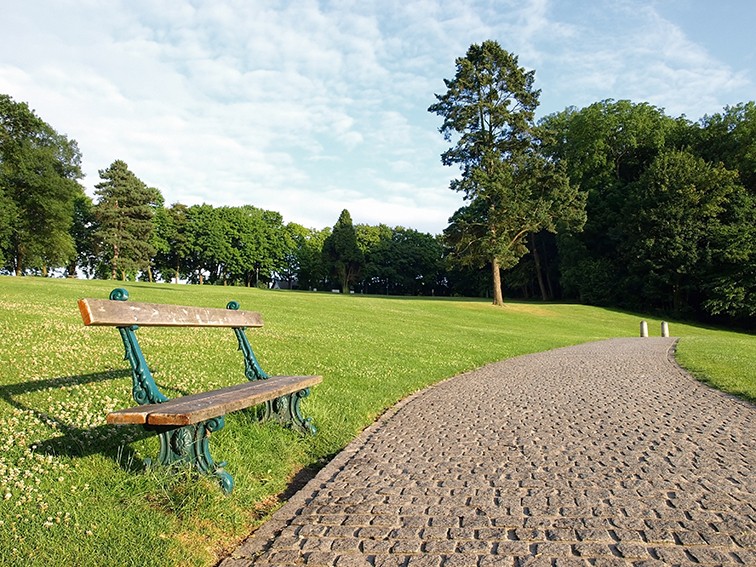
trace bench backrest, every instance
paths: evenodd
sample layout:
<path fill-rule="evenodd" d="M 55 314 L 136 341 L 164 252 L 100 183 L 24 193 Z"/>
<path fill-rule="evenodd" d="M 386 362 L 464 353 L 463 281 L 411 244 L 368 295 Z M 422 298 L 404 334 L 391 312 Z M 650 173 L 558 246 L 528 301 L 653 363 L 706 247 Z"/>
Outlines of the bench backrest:
<path fill-rule="evenodd" d="M 126 327 L 131 325 L 148 326 L 223 327 L 263 327 L 262 316 L 256 312 L 227 309 L 184 306 L 95 299 L 79 299 L 78 305 L 85 325 Z"/>
<path fill-rule="evenodd" d="M 112 291 L 108 300 L 84 298 L 77 301 L 85 326 L 113 326 L 118 328 L 125 348 L 125 357 L 132 367 L 133 397 L 139 405 L 164 402 L 168 399 L 157 387 L 138 342 L 135 331 L 143 326 L 188 327 L 232 327 L 244 358 L 245 374 L 248 380 L 267 379 L 268 375 L 261 368 L 245 334 L 245 329 L 251 327 L 263 327 L 262 319 L 259 313 L 239 310 L 239 305 L 236 301 L 229 302 L 226 309 L 181 306 L 166 304 L 140 303 L 127 302 L 129 292 L 121 287 Z"/>

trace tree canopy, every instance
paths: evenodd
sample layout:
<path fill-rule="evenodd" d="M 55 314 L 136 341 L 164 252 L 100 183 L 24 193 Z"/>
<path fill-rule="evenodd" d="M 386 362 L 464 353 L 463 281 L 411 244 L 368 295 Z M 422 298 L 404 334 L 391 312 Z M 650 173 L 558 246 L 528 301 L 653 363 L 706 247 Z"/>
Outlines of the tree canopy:
<path fill-rule="evenodd" d="M 541 124 L 556 133 L 545 149 L 588 193 L 586 230 L 559 238 L 558 252 L 561 280 L 566 296 L 578 296 L 583 302 L 646 309 L 662 309 L 678 315 L 727 315 L 735 318 L 752 317 L 756 312 L 755 196 L 742 181 L 748 180 L 753 162 L 749 159 L 752 138 L 743 134 L 756 124 L 753 103 L 726 109 L 723 114 L 706 117 L 696 124 L 666 116 L 663 111 L 648 104 L 606 100 L 579 110 L 572 108 L 545 118 Z"/>
<path fill-rule="evenodd" d="M 364 263 L 364 256 L 357 243 L 357 236 L 349 210 L 343 209 L 331 233 L 325 240 L 323 244 L 323 256 L 332 273 L 339 282 L 343 293 L 349 293 L 351 285 L 356 282 Z"/>
<path fill-rule="evenodd" d="M 583 221 L 584 196 L 573 186 L 560 166 L 548 160 L 541 154 L 534 121 L 540 91 L 534 88 L 534 73 L 519 66 L 517 57 L 503 49 L 497 42 L 491 40 L 470 46 L 465 57 L 457 58 L 455 78 L 444 81 L 447 89 L 428 110 L 445 118 L 440 131 L 449 142 L 456 136 L 456 144 L 441 155 L 443 164 L 460 166 L 461 176 L 451 182 L 450 189 L 463 192 L 470 204 L 455 213 L 444 235 L 461 265 L 480 266 L 489 263 L 492 271 L 494 305 L 502 305 L 501 269 L 513 268 L 527 251 L 527 235 L 543 230 L 556 231 L 559 223 L 572 225 L 572 229 L 581 229 Z"/>
<path fill-rule="evenodd" d="M 130 171 L 126 163 L 121 160 L 115 160 L 108 168 L 98 171 L 102 181 L 96 185 L 95 193 L 99 198 L 95 206 L 95 214 L 98 224 L 97 235 L 108 250 L 107 258 L 111 271 L 111 277 L 115 280 L 119 274 L 123 280 L 129 272 L 150 271 L 152 258 L 156 252 L 153 243 L 153 218 L 156 208 L 163 204 L 162 196 L 158 190 L 149 187 Z"/>
<path fill-rule="evenodd" d="M 84 192 L 78 181 L 82 176 L 80 165 L 81 156 L 76 142 L 58 133 L 31 110 L 26 103 L 17 103 L 10 96 L 0 94 L 0 209 L 0 253 L 5 267 L 20 275 L 29 267 L 45 273 L 48 267 L 67 264 L 76 254 L 73 238 L 69 232 L 73 220 L 74 200 Z"/>

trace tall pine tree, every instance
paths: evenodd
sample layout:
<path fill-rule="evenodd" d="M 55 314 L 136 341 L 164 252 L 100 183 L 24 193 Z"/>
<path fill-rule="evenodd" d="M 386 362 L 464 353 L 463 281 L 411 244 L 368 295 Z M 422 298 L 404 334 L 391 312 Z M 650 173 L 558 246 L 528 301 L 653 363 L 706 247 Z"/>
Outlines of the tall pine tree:
<path fill-rule="evenodd" d="M 339 280 L 343 293 L 349 293 L 350 285 L 356 282 L 364 263 L 364 255 L 358 246 L 356 233 L 349 210 L 344 209 L 341 213 L 337 222 L 334 226 L 332 232 L 326 239 L 323 245 L 323 254 L 325 263 L 330 267 L 332 274 Z"/>
<path fill-rule="evenodd" d="M 555 232 L 560 224 L 568 224 L 579 230 L 585 221 L 584 210 L 585 197 L 572 186 L 561 167 L 546 159 L 539 153 L 539 140 L 535 134 L 534 115 L 540 92 L 534 88 L 534 72 L 519 67 L 517 57 L 501 48 L 497 42 L 489 40 L 469 47 L 466 56 L 456 59 L 456 77 L 444 81 L 447 89 L 428 110 L 443 117 L 444 121 L 440 129 L 446 140 L 456 139 L 455 145 L 442 154 L 443 165 L 459 165 L 462 175 L 451 182 L 450 189 L 463 193 L 469 204 L 455 213 L 446 232 L 447 242 L 451 245 L 460 264 L 478 266 L 489 263 L 492 270 L 494 304 L 503 305 L 500 269 L 512 268 L 527 251 L 527 235 L 544 229 Z"/>
<path fill-rule="evenodd" d="M 116 160 L 107 169 L 98 171 L 102 182 L 96 185 L 95 194 L 100 198 L 95 206 L 95 212 L 99 227 L 97 235 L 104 246 L 110 269 L 112 279 L 116 279 L 120 274 L 121 279 L 126 279 L 127 274 L 135 274 L 140 271 L 144 271 L 151 275 L 150 263 L 155 251 L 152 238 L 154 209 L 162 204 L 163 200 L 161 193 L 157 189 L 149 187 L 131 172 L 124 161 Z"/>

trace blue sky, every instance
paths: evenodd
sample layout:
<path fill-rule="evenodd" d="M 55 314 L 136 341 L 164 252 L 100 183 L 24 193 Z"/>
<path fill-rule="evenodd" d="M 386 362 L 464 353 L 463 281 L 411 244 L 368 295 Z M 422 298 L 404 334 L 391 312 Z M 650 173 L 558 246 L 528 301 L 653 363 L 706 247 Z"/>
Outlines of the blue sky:
<path fill-rule="evenodd" d="M 168 203 L 228 205 L 250 204 L 282 213 L 285 220 L 316 228 L 332 226 L 346 207 L 356 223 L 399 225 L 439 234 L 462 201 L 447 185 L 458 171 L 441 165 L 439 155 L 448 147 L 437 130 L 441 118 L 426 111 L 454 73 L 454 62 L 471 44 L 493 39 L 519 57 L 520 66 L 536 70 L 536 87 L 542 91 L 538 117 L 572 106 L 582 107 L 607 98 L 650 102 L 675 117 L 683 114 L 694 120 L 756 97 L 755 1 L 749 0 L 454 0 L 298 1 L 216 0 L 203 2 L 183 0 L 28 0 L 3 3 L 0 42 L 0 92 L 27 103 L 57 130 L 78 141 L 83 156 L 84 184 L 91 195 L 100 170 L 120 158 L 146 183 L 160 189 Z"/>

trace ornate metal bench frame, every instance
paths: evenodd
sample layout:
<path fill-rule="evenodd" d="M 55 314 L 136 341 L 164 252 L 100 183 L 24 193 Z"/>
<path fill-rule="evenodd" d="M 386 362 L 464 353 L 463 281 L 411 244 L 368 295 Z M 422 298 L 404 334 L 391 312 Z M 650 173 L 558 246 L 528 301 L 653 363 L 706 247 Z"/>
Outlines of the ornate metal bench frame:
<path fill-rule="evenodd" d="M 168 466 L 184 463 L 189 463 L 202 473 L 215 475 L 226 493 L 232 492 L 234 485 L 233 477 L 225 470 L 226 462 L 215 462 L 209 451 L 209 435 L 222 429 L 225 424 L 224 414 L 186 426 L 159 426 L 144 424 L 145 429 L 156 432 L 160 439 L 159 463 Z M 130 362 L 133 383 L 132 392 L 134 400 L 140 405 L 164 403 L 169 400 L 159 389 L 152 375 L 136 336 L 139 325 L 117 326 L 125 349 L 125 359 Z M 305 434 L 315 434 L 316 430 L 311 418 L 303 418 L 299 402 L 310 394 L 309 387 L 301 390 L 269 400 L 257 407 L 258 417 L 262 420 L 274 419 Z M 242 351 L 246 378 L 250 381 L 266 380 L 270 378 L 261 368 L 245 332 L 246 327 L 232 327 L 238 342 L 238 350 Z M 128 298 L 128 291 L 118 287 L 110 293 L 110 300 L 125 302 Z M 225 308 L 238 311 L 240 304 L 235 301 L 230 301 Z"/>

